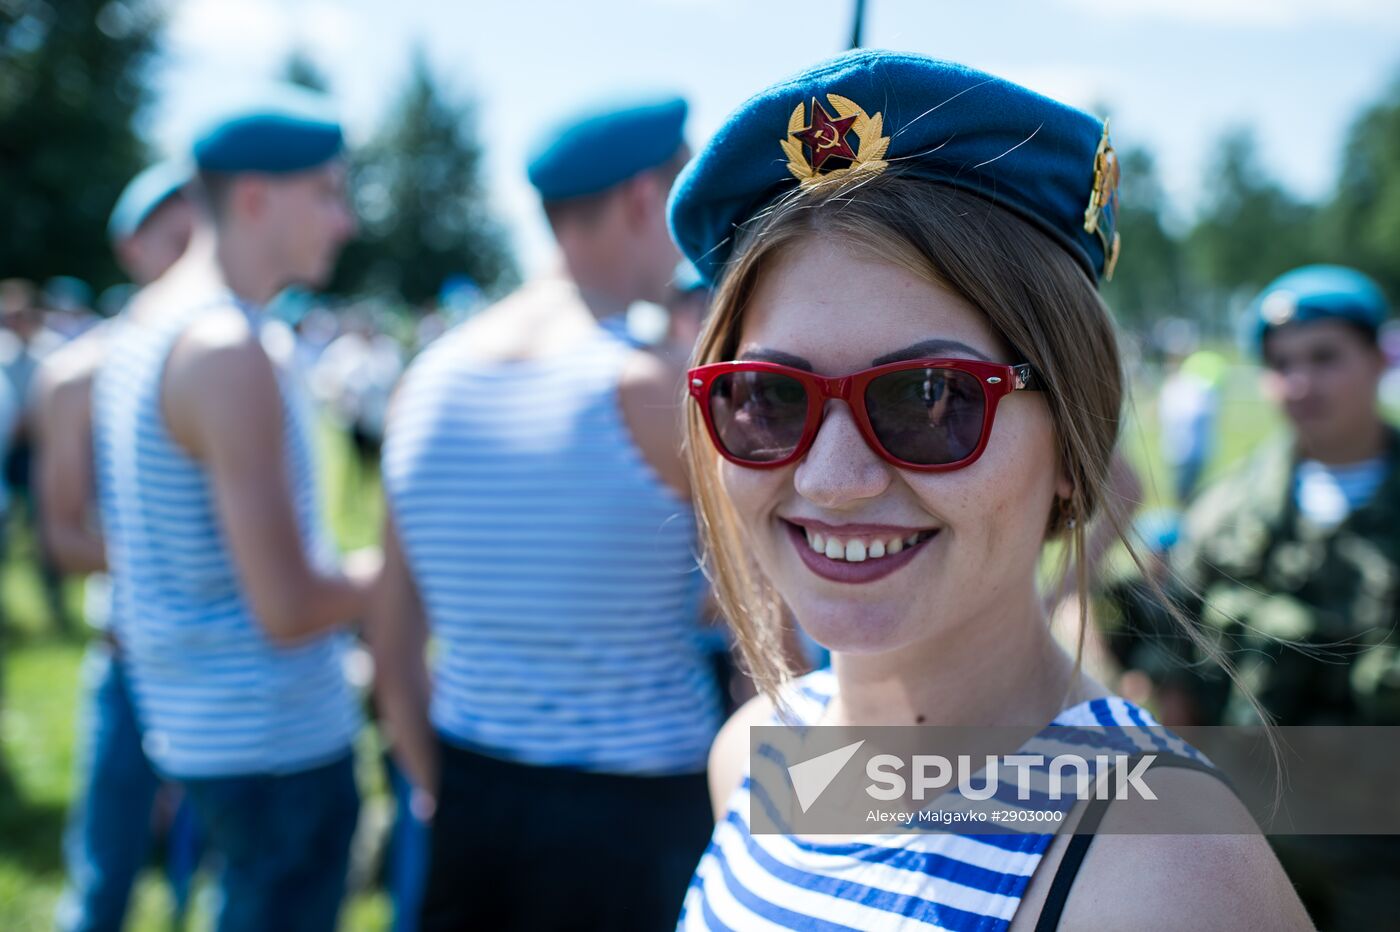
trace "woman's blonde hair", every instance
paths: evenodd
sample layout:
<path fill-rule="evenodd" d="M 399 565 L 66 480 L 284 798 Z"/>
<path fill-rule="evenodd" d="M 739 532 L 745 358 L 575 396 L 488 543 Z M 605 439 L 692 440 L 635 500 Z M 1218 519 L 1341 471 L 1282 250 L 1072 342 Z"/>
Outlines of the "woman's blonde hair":
<path fill-rule="evenodd" d="M 985 199 L 892 170 L 789 194 L 749 222 L 741 232 L 715 296 L 712 312 L 695 350 L 696 365 L 732 359 L 737 351 L 744 312 L 762 272 L 799 244 L 822 236 L 956 292 L 978 310 L 1015 353 L 1011 362 L 1030 362 L 1038 375 L 1053 422 L 1058 460 L 1045 467 L 1063 469 L 1074 489 L 1069 501 L 1057 500 L 1046 518 L 1046 537 L 1063 539 L 1062 579 L 1074 566 L 1080 607 L 1080 654 L 1087 617 L 1086 525 L 1093 518 L 1109 522 L 1137 562 L 1142 565 L 1125 531 L 1127 509 L 1110 492 L 1110 468 L 1119 434 L 1124 387 L 1114 325 L 1090 278 L 1064 248 L 1039 229 Z M 686 405 L 686 446 L 709 575 L 722 608 L 736 630 L 745 662 L 759 689 L 781 708 L 780 687 L 791 675 L 784 662 L 784 611 L 776 591 L 754 563 L 741 536 L 740 523 L 720 481 L 719 462 L 694 403 Z M 1187 636 L 1213 655 L 1219 654 L 1187 624 Z"/>

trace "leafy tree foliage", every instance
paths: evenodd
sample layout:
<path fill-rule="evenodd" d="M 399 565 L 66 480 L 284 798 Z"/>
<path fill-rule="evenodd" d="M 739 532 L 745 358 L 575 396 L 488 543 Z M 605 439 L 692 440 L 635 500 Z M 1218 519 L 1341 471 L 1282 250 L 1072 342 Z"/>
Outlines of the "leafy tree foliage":
<path fill-rule="evenodd" d="M 1392 302 L 1400 302 L 1400 79 L 1395 80 L 1386 94 L 1354 122 L 1345 145 L 1336 190 L 1319 223 L 1322 250 L 1331 260 L 1354 266 L 1376 278 L 1387 291 Z"/>
<path fill-rule="evenodd" d="M 1187 299 L 1183 249 L 1178 237 L 1169 232 L 1164 223 L 1166 204 L 1153 156 L 1147 149 L 1131 148 L 1119 153 L 1121 176 L 1116 229 L 1122 238 L 1122 252 L 1112 280 L 1104 286 L 1104 297 L 1122 323 L 1140 325 L 1166 315 L 1180 315 L 1185 312 Z"/>
<path fill-rule="evenodd" d="M 1254 291 L 1288 269 L 1317 260 L 1313 230 L 1317 209 L 1296 199 L 1269 176 L 1260 161 L 1255 138 L 1248 129 L 1232 129 L 1222 138 L 1203 184 L 1206 205 L 1186 243 L 1195 274 L 1202 285 L 1219 295 Z"/>
<path fill-rule="evenodd" d="M 315 91 L 325 93 L 330 91 L 330 82 L 305 50 L 299 47 L 293 49 L 283 67 L 282 79 L 289 83 Z"/>
<path fill-rule="evenodd" d="M 345 250 L 336 291 L 372 290 L 393 292 L 414 305 L 436 296 L 445 279 L 465 275 L 487 292 L 498 291 L 516 281 L 516 271 L 504 230 L 490 211 L 481 175 L 482 147 L 476 136 L 473 107 L 449 102 L 439 88 L 421 51 L 414 58 L 409 81 L 383 129 L 372 143 L 357 155 L 352 182 L 362 226 L 361 238 Z"/>
<path fill-rule="evenodd" d="M 124 185 L 147 164 L 149 152 L 133 126 L 149 96 L 145 69 L 159 37 L 160 9 L 152 0 L 0 0 L 0 202 L 5 208 L 5 222 L 0 225 L 0 276 L 16 275 L 37 279 L 63 274 L 77 276 L 99 289 L 121 280 L 104 233 L 109 213 Z"/>

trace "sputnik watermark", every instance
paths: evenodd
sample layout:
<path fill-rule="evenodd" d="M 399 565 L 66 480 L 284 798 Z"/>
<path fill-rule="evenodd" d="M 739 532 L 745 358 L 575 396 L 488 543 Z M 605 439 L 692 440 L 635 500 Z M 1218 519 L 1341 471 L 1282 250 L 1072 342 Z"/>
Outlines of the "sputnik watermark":
<path fill-rule="evenodd" d="M 962 798 L 975 801 L 986 801 L 997 795 L 1000 785 L 1000 769 L 1005 767 L 1015 771 L 1017 801 L 1029 801 L 1032 797 L 1032 769 L 1048 767 L 1046 756 L 1038 754 L 987 755 L 978 766 L 970 755 L 958 755 L 955 763 L 940 755 L 914 755 L 911 762 L 912 779 L 907 781 L 901 772 L 905 762 L 895 755 L 881 754 L 867 760 L 866 773 L 872 783 L 866 791 L 874 800 L 889 801 L 910 797 L 917 802 L 927 799 L 929 791 L 951 789 L 956 771 L 956 789 Z M 1080 756 L 1065 754 L 1049 759 L 1045 796 L 1052 800 L 1129 799 L 1135 790 L 1139 799 L 1156 800 L 1157 796 L 1143 780 L 1143 775 L 1156 759 L 1156 755 L 1095 755 L 1092 777 L 1088 760 Z M 980 774 L 982 786 L 975 785 Z M 1066 784 L 1073 787 L 1066 793 Z"/>
<path fill-rule="evenodd" d="M 1056 832 L 1055 824 L 1077 826 L 1092 816 L 1095 833 L 1158 834 L 1400 835 L 1400 795 L 1393 790 L 1400 767 L 1400 727 L 1374 726 L 1272 728 L 1225 726 L 1185 729 L 1072 722 L 1039 727 L 857 726 L 755 726 L 750 729 L 749 774 L 741 789 L 753 834 L 853 835 L 911 830 L 981 835 Z"/>
<path fill-rule="evenodd" d="M 908 761 L 910 777 L 904 777 L 905 759 L 892 754 L 876 754 L 866 760 L 867 793 L 872 799 L 883 802 L 900 800 L 925 801 L 933 791 L 946 791 L 955 787 L 960 798 L 971 801 L 986 801 L 996 797 L 1001 787 L 1002 768 L 1014 772 L 1017 801 L 1031 801 L 1033 771 L 1043 767 L 1047 772 L 1038 793 L 1049 800 L 1130 799 L 1157 800 L 1157 796 L 1143 779 L 1157 755 L 1095 755 L 1093 768 L 1083 755 L 1062 754 L 1049 759 L 1040 754 L 987 755 L 977 762 L 972 755 L 958 755 L 953 759 L 940 755 L 916 754 Z M 807 812 L 865 742 L 861 740 L 786 768 L 801 811 Z M 909 821 L 909 813 L 895 814 L 873 809 L 869 821 Z M 972 816 L 965 813 L 941 813 L 936 821 L 964 821 Z"/>

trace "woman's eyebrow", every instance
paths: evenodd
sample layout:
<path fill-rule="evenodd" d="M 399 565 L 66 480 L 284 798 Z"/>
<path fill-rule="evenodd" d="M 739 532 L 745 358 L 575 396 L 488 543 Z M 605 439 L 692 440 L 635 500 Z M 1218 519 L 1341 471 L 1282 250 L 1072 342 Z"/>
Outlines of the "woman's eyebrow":
<path fill-rule="evenodd" d="M 805 358 L 776 350 L 759 347 L 748 350 L 737 358 L 742 361 L 763 361 L 775 363 L 809 371 L 813 371 L 813 365 Z"/>
<path fill-rule="evenodd" d="M 945 356 L 968 356 L 988 362 L 992 361 L 986 354 L 960 341 L 943 339 L 930 339 L 876 358 L 871 363 L 876 366 L 924 357 Z"/>

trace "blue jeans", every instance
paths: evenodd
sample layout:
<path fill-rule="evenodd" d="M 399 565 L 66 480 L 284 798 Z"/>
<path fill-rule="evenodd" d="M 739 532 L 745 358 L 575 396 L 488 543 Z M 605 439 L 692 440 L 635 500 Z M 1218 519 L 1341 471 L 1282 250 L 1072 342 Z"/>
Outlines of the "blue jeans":
<path fill-rule="evenodd" d="M 386 765 L 395 801 L 395 817 L 389 845 L 388 886 L 393 909 L 393 932 L 417 932 L 419 915 L 427 878 L 428 864 L 429 824 L 421 821 L 412 813 L 410 803 L 413 787 L 401 770 L 390 757 L 386 757 Z"/>
<path fill-rule="evenodd" d="M 266 932 L 285 929 L 300 932 L 333 932 L 345 892 L 350 846 L 359 810 L 352 755 L 348 752 L 334 763 L 287 775 L 258 775 L 181 781 L 207 834 L 209 850 L 221 858 L 217 932 Z"/>
<path fill-rule="evenodd" d="M 108 645 L 98 642 L 88 649 L 82 665 L 86 699 L 80 718 L 77 789 L 63 843 L 69 883 L 59 904 L 58 925 L 63 930 L 118 930 L 122 926 L 134 880 L 144 864 L 149 847 L 152 805 L 161 782 L 142 751 L 140 734 L 124 669 Z"/>

